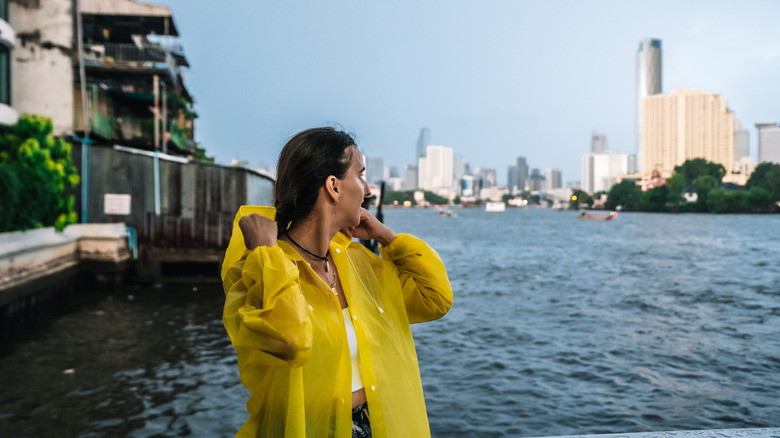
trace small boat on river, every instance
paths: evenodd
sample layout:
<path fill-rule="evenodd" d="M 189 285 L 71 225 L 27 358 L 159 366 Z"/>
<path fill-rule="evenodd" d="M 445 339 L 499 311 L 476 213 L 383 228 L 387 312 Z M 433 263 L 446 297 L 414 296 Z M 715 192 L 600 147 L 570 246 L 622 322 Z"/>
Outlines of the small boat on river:
<path fill-rule="evenodd" d="M 597 215 L 587 214 L 584 212 L 580 214 L 577 218 L 579 219 L 598 220 L 606 221 L 617 217 L 618 215 L 616 211 L 612 211 L 607 215 Z"/>

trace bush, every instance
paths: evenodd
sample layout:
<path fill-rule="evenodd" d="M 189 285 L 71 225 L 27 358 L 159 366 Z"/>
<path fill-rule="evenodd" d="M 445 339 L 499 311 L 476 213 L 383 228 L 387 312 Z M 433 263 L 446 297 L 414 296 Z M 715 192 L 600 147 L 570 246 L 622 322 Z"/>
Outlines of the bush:
<path fill-rule="evenodd" d="M 79 183 L 78 172 L 72 161 L 71 145 L 63 140 L 53 136 L 53 126 L 50 118 L 26 114 L 0 138 L 0 189 L 4 193 L 0 207 L 0 232 L 13 231 L 52 226 L 60 231 L 69 224 L 76 222 L 77 218 L 74 208 L 75 200 L 73 196 L 65 194 Z"/>

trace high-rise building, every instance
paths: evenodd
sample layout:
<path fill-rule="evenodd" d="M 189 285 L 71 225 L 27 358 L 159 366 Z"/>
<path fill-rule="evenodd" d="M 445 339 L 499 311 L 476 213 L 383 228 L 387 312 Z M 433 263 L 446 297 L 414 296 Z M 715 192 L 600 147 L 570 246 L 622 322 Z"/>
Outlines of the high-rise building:
<path fill-rule="evenodd" d="M 546 186 L 545 190 L 552 190 L 562 188 L 562 179 L 561 170 L 554 168 L 547 168 L 545 174 Z"/>
<path fill-rule="evenodd" d="M 749 156 L 749 131 L 743 128 L 739 122 L 735 122 L 736 125 L 734 133 L 734 171 L 737 171 L 740 167 L 739 163 L 742 158 Z"/>
<path fill-rule="evenodd" d="M 517 166 L 509 166 L 507 173 L 507 189 L 510 194 L 515 194 L 520 190 L 517 186 Z"/>
<path fill-rule="evenodd" d="M 643 154 L 642 150 L 643 120 L 643 98 L 654 95 L 662 92 L 662 43 L 660 39 L 643 39 L 639 44 L 636 56 L 636 126 L 635 137 L 636 157 L 638 161 L 637 166 L 641 168 Z"/>
<path fill-rule="evenodd" d="M 642 180 L 647 180 L 656 168 L 664 178 L 670 177 L 676 167 L 689 159 L 700 158 L 723 165 L 727 172 L 731 173 L 734 168 L 734 137 L 735 119 L 724 98 L 716 94 L 694 89 L 674 89 L 669 95 L 661 94 L 645 97 L 643 108 L 642 156 L 640 160 Z"/>
<path fill-rule="evenodd" d="M 756 126 L 758 130 L 758 163 L 771 162 L 780 164 L 780 126 L 776 123 L 757 123 Z"/>
<path fill-rule="evenodd" d="M 371 184 L 379 184 L 384 178 L 384 162 L 382 158 L 372 158 L 365 156 L 366 164 L 365 162 L 366 170 L 366 181 Z"/>
<path fill-rule="evenodd" d="M 607 143 L 607 138 L 606 134 L 602 134 L 593 132 L 591 139 L 591 153 L 602 153 L 606 152 L 608 148 Z"/>
<path fill-rule="evenodd" d="M 404 168 L 404 174 L 402 186 L 402 190 L 416 190 L 418 187 L 418 167 L 413 165 L 405 165 Z"/>
<path fill-rule="evenodd" d="M 438 194 L 445 196 L 453 192 L 453 149 L 443 146 L 428 145 L 426 149 L 426 153 L 424 157 L 418 158 L 419 180 L 419 188 L 432 191 Z"/>
<path fill-rule="evenodd" d="M 527 162 L 525 157 L 518 157 L 516 166 L 517 170 L 517 174 L 516 185 L 520 193 L 526 189 L 526 181 L 529 174 L 529 170 Z"/>
<path fill-rule="evenodd" d="M 460 179 L 463 175 L 467 175 L 471 173 L 470 167 L 470 163 L 462 156 L 457 154 L 453 156 L 453 170 L 454 176 L 456 181 Z"/>
<path fill-rule="evenodd" d="M 629 160 L 629 155 L 616 152 L 608 149 L 605 153 L 591 153 L 583 155 L 582 160 L 582 179 L 581 186 L 583 191 L 590 193 L 595 193 L 601 191 L 609 191 L 612 186 L 616 183 L 618 176 L 628 174 Z"/>
<path fill-rule="evenodd" d="M 430 130 L 425 127 L 421 128 L 416 147 L 416 158 L 423 157 L 426 155 L 426 149 L 430 142 Z"/>
<path fill-rule="evenodd" d="M 527 183 L 529 191 L 536 192 L 543 190 L 545 183 L 545 177 L 541 174 L 539 169 L 536 168 L 532 170 Z"/>

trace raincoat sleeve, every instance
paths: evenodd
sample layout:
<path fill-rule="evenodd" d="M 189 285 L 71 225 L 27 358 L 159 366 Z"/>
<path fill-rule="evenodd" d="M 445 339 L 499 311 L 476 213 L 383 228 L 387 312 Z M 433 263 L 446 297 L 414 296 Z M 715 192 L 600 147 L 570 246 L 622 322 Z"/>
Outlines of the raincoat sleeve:
<path fill-rule="evenodd" d="M 297 367 L 303 365 L 310 355 L 312 342 L 312 329 L 304 297 L 300 290 L 297 265 L 277 246 L 270 247 L 262 246 L 250 251 L 245 251 L 242 257 L 227 270 L 223 283 L 226 298 L 223 313 L 223 321 L 233 346 L 238 350 L 248 350 L 252 362 L 258 365 L 273 367 Z"/>
<path fill-rule="evenodd" d="M 397 269 L 402 288 L 404 300 L 410 323 L 415 323 L 435 320 L 445 315 L 452 306 L 453 298 L 453 292 L 444 265 L 437 252 L 420 239 L 408 234 L 397 234 L 396 238 L 388 246 L 379 248 L 382 258 L 392 262 Z"/>

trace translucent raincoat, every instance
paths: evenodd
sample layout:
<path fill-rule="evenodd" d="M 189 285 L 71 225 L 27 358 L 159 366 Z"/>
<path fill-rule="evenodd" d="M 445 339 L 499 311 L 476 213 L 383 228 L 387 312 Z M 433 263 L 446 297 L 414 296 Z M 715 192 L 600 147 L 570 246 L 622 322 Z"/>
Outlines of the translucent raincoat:
<path fill-rule="evenodd" d="M 224 324 L 237 353 L 241 380 L 251 394 L 246 406 L 251 416 L 236 436 L 287 437 L 351 437 L 351 360 L 341 308 L 337 297 L 308 264 L 283 240 L 278 247 L 259 247 L 250 252 L 246 250 L 237 222 L 244 214 L 259 213 L 272 218 L 274 209 L 267 207 L 242 207 L 237 216 L 230 245 L 223 264 L 222 276 L 226 295 L 223 318 Z M 340 233 L 331 241 L 330 251 L 344 290 L 358 341 L 362 375 L 369 408 L 372 433 L 375 438 L 409 438 L 430 436 L 416 354 L 409 324 L 437 319 L 446 314 L 452 304 L 452 290 L 444 267 L 437 253 L 420 239 L 402 234 L 381 251 L 381 258 Z"/>

